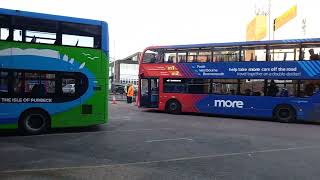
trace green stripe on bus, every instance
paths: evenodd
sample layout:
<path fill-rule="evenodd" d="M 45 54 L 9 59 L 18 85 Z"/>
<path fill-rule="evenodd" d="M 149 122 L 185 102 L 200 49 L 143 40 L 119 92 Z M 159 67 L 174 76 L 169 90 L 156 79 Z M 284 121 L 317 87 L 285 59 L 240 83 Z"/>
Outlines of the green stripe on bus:
<path fill-rule="evenodd" d="M 2 124 L 4 125 L 0 125 L 0 129 L 17 129 L 18 127 L 18 125 L 16 124 Z"/>

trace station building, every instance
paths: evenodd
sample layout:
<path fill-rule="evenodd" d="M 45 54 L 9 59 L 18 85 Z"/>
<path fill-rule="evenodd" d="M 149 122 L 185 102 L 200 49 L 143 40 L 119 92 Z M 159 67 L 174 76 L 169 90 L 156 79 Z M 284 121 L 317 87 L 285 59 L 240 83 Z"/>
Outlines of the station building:
<path fill-rule="evenodd" d="M 110 89 L 112 84 L 118 84 L 125 85 L 129 83 L 131 83 L 135 86 L 139 85 L 138 84 L 138 72 L 139 68 L 138 61 L 140 58 L 141 52 L 137 52 L 125 58 L 117 60 L 110 62 L 109 67 L 109 87 Z"/>

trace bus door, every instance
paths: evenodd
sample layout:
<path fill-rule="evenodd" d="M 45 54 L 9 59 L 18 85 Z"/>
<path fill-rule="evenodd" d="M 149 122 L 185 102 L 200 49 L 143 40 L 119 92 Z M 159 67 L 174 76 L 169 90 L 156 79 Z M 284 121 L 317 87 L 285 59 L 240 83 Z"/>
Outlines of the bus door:
<path fill-rule="evenodd" d="M 159 79 L 157 78 L 142 78 L 140 81 L 140 105 L 141 107 L 154 108 L 158 108 L 159 100 Z"/>

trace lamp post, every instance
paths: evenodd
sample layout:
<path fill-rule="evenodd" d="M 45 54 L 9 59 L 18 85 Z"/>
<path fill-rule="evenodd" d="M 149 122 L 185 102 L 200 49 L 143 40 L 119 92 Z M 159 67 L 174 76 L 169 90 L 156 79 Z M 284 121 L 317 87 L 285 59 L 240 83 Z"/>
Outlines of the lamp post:
<path fill-rule="evenodd" d="M 303 18 L 302 23 L 302 28 L 301 26 L 304 38 L 306 37 L 306 28 L 307 24 L 306 26 L 307 21 L 306 18 Z"/>
<path fill-rule="evenodd" d="M 269 37 L 268 36 L 270 42 L 271 39 L 271 28 L 270 27 L 272 27 L 272 32 L 273 30 L 273 23 L 272 26 L 271 25 L 271 0 L 268 0 L 268 19 L 269 23 L 268 21 L 269 26 L 268 30 L 269 29 L 268 31 Z"/>

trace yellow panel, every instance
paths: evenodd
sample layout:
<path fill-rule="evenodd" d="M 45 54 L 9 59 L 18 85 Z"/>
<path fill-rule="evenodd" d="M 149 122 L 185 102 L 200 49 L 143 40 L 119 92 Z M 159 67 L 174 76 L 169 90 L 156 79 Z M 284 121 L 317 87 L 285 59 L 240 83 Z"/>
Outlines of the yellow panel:
<path fill-rule="evenodd" d="M 256 16 L 247 26 L 246 39 L 247 41 L 251 41 L 260 40 L 266 37 L 267 17 L 265 16 Z"/>
<path fill-rule="evenodd" d="M 267 17 L 265 16 L 257 16 L 256 19 L 256 32 L 255 34 L 256 40 L 261 40 L 265 38 L 267 34 L 267 29 L 266 31 L 267 25 Z"/>
<path fill-rule="evenodd" d="M 255 17 L 247 26 L 246 36 L 246 40 L 249 41 L 255 40 L 255 24 L 256 22 Z"/>
<path fill-rule="evenodd" d="M 278 29 L 288 22 L 292 19 L 296 17 L 297 13 L 297 5 L 294 5 L 294 6 L 290 8 L 290 9 L 280 16 L 275 19 L 274 22 L 274 31 Z"/>

